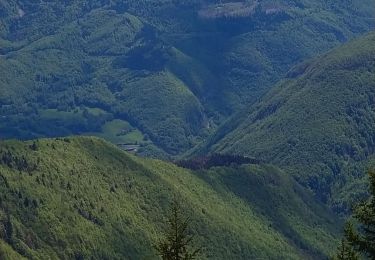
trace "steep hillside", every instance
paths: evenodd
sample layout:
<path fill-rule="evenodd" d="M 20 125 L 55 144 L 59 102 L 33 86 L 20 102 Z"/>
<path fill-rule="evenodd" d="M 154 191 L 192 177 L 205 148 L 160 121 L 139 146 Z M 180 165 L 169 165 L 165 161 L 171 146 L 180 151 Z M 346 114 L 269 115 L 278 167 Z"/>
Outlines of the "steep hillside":
<path fill-rule="evenodd" d="M 12 259 L 18 259 L 18 254 L 31 259 L 83 259 L 151 259 L 155 257 L 152 246 L 162 232 L 169 203 L 175 194 L 182 202 L 184 210 L 192 219 L 191 229 L 197 243 L 204 246 L 202 258 L 227 259 L 281 259 L 321 258 L 332 250 L 336 244 L 337 228 L 340 222 L 323 207 L 316 203 L 310 194 L 288 176 L 271 166 L 253 165 L 235 166 L 231 168 L 220 167 L 198 172 L 189 171 L 161 161 L 141 159 L 130 155 L 99 139 L 81 137 L 54 140 L 50 139 L 27 142 L 6 141 L 0 143 L 0 249 Z"/>
<path fill-rule="evenodd" d="M 375 7 L 372 0 L 356 1 L 327 1 L 319 0 L 301 1 L 210 1 L 206 0 L 184 1 L 161 0 L 141 1 L 104 0 L 86 1 L 30 1 L 0 0 L 0 114 L 1 118 L 0 131 L 2 137 L 29 138 L 75 134 L 95 134 L 117 143 L 141 144 L 140 153 L 159 156 L 167 154 L 175 155 L 187 150 L 206 138 L 226 117 L 245 105 L 252 103 L 262 95 L 294 64 L 339 44 L 373 27 Z"/>
<path fill-rule="evenodd" d="M 229 121 L 210 141 L 203 151 L 207 152 L 208 150 L 253 156 L 257 158 L 266 160 L 293 172 L 298 179 L 313 189 L 321 198 L 329 201 L 333 207 L 341 208 L 350 207 L 350 201 L 363 190 L 358 181 L 363 175 L 368 159 L 374 155 L 375 130 L 375 33 L 371 33 L 363 38 L 353 41 L 318 58 L 297 66 L 288 73 L 288 78 L 280 83 L 258 103 L 245 112 Z"/>

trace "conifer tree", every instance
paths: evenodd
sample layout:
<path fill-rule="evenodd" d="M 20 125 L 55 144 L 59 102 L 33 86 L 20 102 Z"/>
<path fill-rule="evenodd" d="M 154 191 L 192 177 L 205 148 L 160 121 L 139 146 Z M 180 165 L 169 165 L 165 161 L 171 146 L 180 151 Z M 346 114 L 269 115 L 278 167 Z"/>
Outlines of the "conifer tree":
<path fill-rule="evenodd" d="M 359 260 L 359 257 L 357 253 L 347 239 L 344 237 L 341 241 L 341 242 L 338 248 L 338 252 L 336 256 L 331 259 L 333 260 Z M 350 230 L 353 228 L 351 223 L 348 223 L 345 228 L 345 233 L 349 231 L 346 230 Z"/>
<path fill-rule="evenodd" d="M 346 250 L 350 247 L 356 252 L 370 259 L 375 259 L 375 171 L 369 171 L 370 189 L 370 194 L 371 196 L 369 200 L 358 205 L 354 210 L 353 218 L 356 222 L 347 224 L 345 231 L 345 236 L 344 238 L 347 242 L 345 246 Z M 359 259 L 357 258 L 344 258 L 347 259 Z"/>
<path fill-rule="evenodd" d="M 190 220 L 188 217 L 185 217 L 182 211 L 181 206 L 176 198 L 174 198 L 171 206 L 170 211 L 168 218 L 167 224 L 167 228 L 165 232 L 164 237 L 155 247 L 157 251 L 159 256 L 164 260 L 191 260 L 196 259 L 201 249 L 192 249 L 191 244 L 194 236 L 189 235 L 188 231 Z"/>

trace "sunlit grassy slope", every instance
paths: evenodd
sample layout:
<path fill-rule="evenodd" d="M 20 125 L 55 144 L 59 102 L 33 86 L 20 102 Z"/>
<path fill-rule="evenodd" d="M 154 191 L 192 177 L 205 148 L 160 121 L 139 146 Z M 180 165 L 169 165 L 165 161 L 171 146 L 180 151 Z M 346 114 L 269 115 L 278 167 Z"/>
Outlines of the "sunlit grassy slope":
<path fill-rule="evenodd" d="M 44 139 L 31 142 L 5 141 L 0 143 L 0 239 L 0 247 L 17 259 L 17 253 L 31 259 L 83 258 L 108 259 L 151 259 L 155 257 L 152 245 L 162 233 L 169 204 L 174 195 L 181 200 L 184 212 L 192 218 L 191 231 L 196 237 L 195 243 L 204 247 L 202 258 L 227 259 L 300 259 L 325 257 L 336 244 L 337 229 L 340 222 L 322 206 L 312 199 L 311 195 L 284 173 L 271 166 L 261 165 L 246 165 L 229 168 L 213 168 L 207 171 L 193 172 L 165 162 L 134 157 L 97 138 L 79 137 L 60 139 Z"/>

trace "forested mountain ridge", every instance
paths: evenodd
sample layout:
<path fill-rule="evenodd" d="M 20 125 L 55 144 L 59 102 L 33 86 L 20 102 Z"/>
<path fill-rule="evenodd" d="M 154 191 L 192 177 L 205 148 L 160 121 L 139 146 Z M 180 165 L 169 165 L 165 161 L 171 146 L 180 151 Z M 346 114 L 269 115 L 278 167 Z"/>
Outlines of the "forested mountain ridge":
<path fill-rule="evenodd" d="M 0 3 L 0 65 L 1 69 L 0 110 L 2 121 L 0 125 L 1 137 L 33 138 L 44 136 L 58 136 L 74 134 L 95 134 L 117 143 L 142 144 L 138 152 L 148 155 L 180 154 L 204 140 L 227 116 L 258 99 L 295 63 L 332 47 L 370 29 L 373 23 L 372 14 L 375 8 L 370 0 L 353 2 L 343 1 L 339 3 L 328 1 L 241 1 L 237 2 L 199 1 L 69 1 L 2 1 Z"/>
<path fill-rule="evenodd" d="M 294 174 L 297 179 L 315 191 L 317 195 L 339 211 L 350 208 L 353 202 L 365 190 L 363 177 L 366 169 L 374 156 L 375 122 L 375 33 L 371 33 L 340 47 L 335 49 L 319 57 L 301 64 L 290 70 L 286 79 L 281 82 L 259 102 L 240 115 L 234 117 L 221 128 L 200 152 L 205 153 L 210 151 L 251 156 L 268 161 L 285 169 Z"/>
<path fill-rule="evenodd" d="M 0 253 L 12 259 L 19 259 L 21 255 L 29 259 L 83 259 L 155 259 L 155 253 L 152 246 L 160 236 L 170 201 L 175 195 L 181 202 L 185 214 L 191 217 L 191 233 L 195 235 L 194 241 L 204 248 L 200 259 L 212 258 L 219 259 L 282 259 L 320 259 L 328 255 L 336 244 L 340 221 L 288 175 L 269 165 L 245 165 L 229 167 L 216 167 L 196 172 L 180 168 L 172 164 L 155 160 L 137 158 L 100 139 L 84 137 L 73 138 L 45 139 L 26 142 L 8 141 L 0 142 Z"/>

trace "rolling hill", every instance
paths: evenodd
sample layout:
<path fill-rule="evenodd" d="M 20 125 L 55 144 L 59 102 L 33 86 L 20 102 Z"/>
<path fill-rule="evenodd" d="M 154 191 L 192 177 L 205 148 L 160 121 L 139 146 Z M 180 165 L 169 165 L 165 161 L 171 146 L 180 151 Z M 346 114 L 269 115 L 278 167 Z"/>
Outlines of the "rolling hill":
<path fill-rule="evenodd" d="M 155 254 L 152 247 L 162 232 L 170 202 L 175 195 L 182 203 L 186 215 L 191 216 L 191 231 L 195 236 L 195 243 L 205 246 L 201 258 L 228 259 L 249 259 L 253 258 L 272 259 L 320 259 L 328 255 L 336 245 L 340 221 L 323 206 L 312 199 L 311 193 L 306 191 L 287 174 L 269 165 L 234 165 L 230 167 L 217 167 L 195 172 L 161 161 L 135 157 L 98 138 L 74 137 L 70 138 L 44 139 L 26 142 L 12 141 L 1 141 L 0 149 L 0 253 L 11 259 L 21 259 L 21 256 L 30 259 L 155 259 Z"/>
<path fill-rule="evenodd" d="M 299 181 L 314 190 L 318 196 L 339 211 L 350 208 L 353 201 L 363 193 L 365 180 L 362 178 L 374 155 L 375 119 L 375 33 L 371 33 L 340 47 L 335 49 L 319 57 L 303 63 L 290 70 L 287 78 L 283 80 L 259 102 L 228 121 L 201 150 L 202 154 L 211 151 L 252 156 L 277 165 L 294 174 Z"/>
<path fill-rule="evenodd" d="M 140 145 L 139 153 L 150 156 L 163 156 L 180 154 L 206 139 L 229 115 L 256 101 L 296 63 L 313 56 L 369 30 L 373 27 L 374 6 L 372 0 L 335 2 L 319 0 L 273 1 L 211 1 L 205 0 L 183 1 L 118 1 L 99 0 L 91 1 L 30 1 L 0 0 L 0 114 L 1 118 L 0 131 L 2 138 L 19 138 L 26 139 L 77 134 L 98 135 L 116 143 L 128 143 Z"/>

